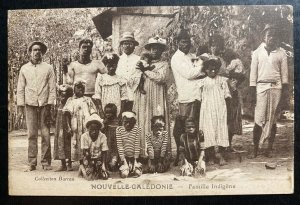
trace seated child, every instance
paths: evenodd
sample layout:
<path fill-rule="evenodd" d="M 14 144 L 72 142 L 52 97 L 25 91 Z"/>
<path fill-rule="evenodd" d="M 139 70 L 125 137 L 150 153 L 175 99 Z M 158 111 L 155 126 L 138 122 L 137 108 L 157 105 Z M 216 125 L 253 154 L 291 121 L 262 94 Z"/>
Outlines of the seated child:
<path fill-rule="evenodd" d="M 128 98 L 127 93 L 126 80 L 120 76 L 116 74 L 116 70 L 118 63 L 120 57 L 116 54 L 108 53 L 103 57 L 102 62 L 106 67 L 108 72 L 104 74 L 98 74 L 95 85 L 95 94 L 92 98 L 96 100 L 99 112 L 101 118 L 104 118 L 104 112 L 103 108 L 109 103 L 112 103 L 116 105 L 119 112 L 118 115 L 124 111 L 124 107 L 125 103 Z"/>
<path fill-rule="evenodd" d="M 95 112 L 87 119 L 86 123 L 86 127 L 88 131 L 81 135 L 81 146 L 83 158 L 83 161 L 80 166 L 79 171 L 79 175 L 81 175 L 88 180 L 99 179 L 107 179 L 108 175 L 105 164 L 108 149 L 106 136 L 100 130 L 103 126 L 102 119 Z"/>
<path fill-rule="evenodd" d="M 204 159 L 204 136 L 202 131 L 196 129 L 195 121 L 191 118 L 187 118 L 185 122 L 185 133 L 181 135 L 180 140 L 180 145 L 179 149 L 180 155 L 180 159 L 182 160 L 182 164 L 184 164 L 180 167 L 181 173 L 181 175 L 186 176 L 199 175 L 197 174 L 204 175 L 205 175 L 205 171 L 206 169 Z"/>
<path fill-rule="evenodd" d="M 154 116 L 151 120 L 151 126 L 152 132 L 146 135 L 147 151 L 149 157 L 148 166 L 148 171 L 146 167 L 147 172 L 153 173 L 155 172 L 162 173 L 168 170 L 170 166 L 170 159 L 166 156 L 166 152 L 168 144 L 168 132 L 164 130 L 165 126 L 165 121 L 163 116 Z"/>
<path fill-rule="evenodd" d="M 125 178 L 129 176 L 138 177 L 142 175 L 142 167 L 141 163 L 137 162 L 140 152 L 140 144 L 141 128 L 138 127 L 136 123 L 136 117 L 135 113 L 129 111 L 127 112 L 123 112 L 122 115 L 123 122 L 123 126 L 117 127 L 116 132 L 117 147 L 121 165 L 119 169 L 120 171 L 120 177 Z"/>
<path fill-rule="evenodd" d="M 109 170 L 112 171 L 117 171 L 118 169 L 117 161 L 118 157 L 117 143 L 116 140 L 116 129 L 119 125 L 119 121 L 117 117 L 117 108 L 115 104 L 109 103 L 104 108 L 104 117 L 105 115 L 104 122 L 104 127 L 102 131 L 106 135 L 107 139 L 107 143 L 109 148 L 107 155 L 107 159 L 106 164 Z"/>
<path fill-rule="evenodd" d="M 57 160 L 61 160 L 61 166 L 56 170 L 54 171 L 72 171 L 71 152 L 71 137 L 70 133 L 67 133 L 66 129 L 67 125 L 63 115 L 63 108 L 67 101 L 69 97 L 73 96 L 73 91 L 72 87 L 66 84 L 63 84 L 58 87 L 59 98 L 59 102 L 57 112 L 56 121 L 56 125 L 54 141 L 54 159 Z M 68 165 L 66 165 L 66 160 L 68 160 Z"/>
<path fill-rule="evenodd" d="M 66 103 L 63 109 L 65 118 L 66 120 L 67 128 L 66 128 L 68 133 L 72 134 L 71 143 L 71 157 L 72 161 L 80 161 L 82 158 L 80 144 L 80 138 L 82 134 L 86 132 L 85 122 L 89 118 L 91 114 L 96 112 L 96 108 L 91 98 L 84 95 L 85 89 L 85 82 L 81 80 L 77 80 L 74 84 L 74 96 L 69 98 Z"/>
<path fill-rule="evenodd" d="M 143 64 L 144 70 L 152 70 L 156 67 L 154 65 L 150 66 L 151 62 L 151 54 L 147 53 L 143 53 L 140 58 L 140 62 Z M 146 76 L 143 74 L 142 73 L 141 77 L 138 87 L 139 92 L 142 94 L 146 94 L 146 91 L 144 89 L 144 84 Z"/>

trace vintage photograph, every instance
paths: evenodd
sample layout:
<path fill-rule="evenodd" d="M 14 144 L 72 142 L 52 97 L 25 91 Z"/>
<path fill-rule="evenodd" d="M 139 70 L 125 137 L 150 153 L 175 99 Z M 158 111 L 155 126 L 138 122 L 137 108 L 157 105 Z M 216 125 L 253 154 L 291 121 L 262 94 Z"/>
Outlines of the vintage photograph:
<path fill-rule="evenodd" d="M 157 196 L 212 195 L 285 194 L 294 194 L 294 66 L 293 7 L 289 5 L 237 5 L 199 6 L 158 6 L 8 10 L 8 119 L 9 195 L 42 196 Z"/>

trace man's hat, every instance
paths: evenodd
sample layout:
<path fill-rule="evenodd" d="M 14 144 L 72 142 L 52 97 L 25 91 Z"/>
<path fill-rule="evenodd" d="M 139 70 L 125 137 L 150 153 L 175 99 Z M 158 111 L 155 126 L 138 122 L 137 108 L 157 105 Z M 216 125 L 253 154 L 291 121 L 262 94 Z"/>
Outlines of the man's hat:
<path fill-rule="evenodd" d="M 149 39 L 147 44 L 143 47 L 145 47 L 145 49 L 150 50 L 151 45 L 160 45 L 163 49 L 164 51 L 167 47 L 166 43 L 167 45 L 166 39 L 161 38 L 158 36 L 155 37 L 153 37 Z"/>
<path fill-rule="evenodd" d="M 271 30 L 272 29 L 276 30 L 276 26 L 272 24 L 266 24 L 264 28 L 261 33 L 264 34 L 267 30 Z"/>
<path fill-rule="evenodd" d="M 100 126 L 102 126 L 99 128 L 103 128 L 104 124 L 103 125 L 103 121 L 98 114 L 94 113 L 92 114 L 88 117 L 85 126 L 86 124 L 86 128 L 87 128 L 93 123 L 95 123 L 99 125 Z"/>
<path fill-rule="evenodd" d="M 30 53 L 33 46 L 36 45 L 40 45 L 41 47 L 41 51 L 43 55 L 45 54 L 47 50 L 47 46 L 43 43 L 39 41 L 34 41 L 29 44 L 27 52 Z"/>
<path fill-rule="evenodd" d="M 124 32 L 120 40 L 120 44 L 125 41 L 129 41 L 133 42 L 135 46 L 137 46 L 140 44 L 135 40 L 134 35 L 132 32 Z"/>

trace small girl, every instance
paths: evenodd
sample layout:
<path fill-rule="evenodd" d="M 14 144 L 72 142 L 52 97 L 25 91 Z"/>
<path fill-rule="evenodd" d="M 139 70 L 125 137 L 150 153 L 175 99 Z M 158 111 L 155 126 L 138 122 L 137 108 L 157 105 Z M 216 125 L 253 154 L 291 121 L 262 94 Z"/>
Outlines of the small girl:
<path fill-rule="evenodd" d="M 97 113 L 93 113 L 87 120 L 85 125 L 88 131 L 81 135 L 81 146 L 83 157 L 83 163 L 81 163 L 79 170 L 79 175 L 84 177 L 85 179 L 89 180 L 104 179 L 108 179 L 108 175 L 105 164 L 108 149 L 106 136 L 100 130 L 103 126 L 102 120 Z"/>
<path fill-rule="evenodd" d="M 199 81 L 200 93 L 201 104 L 200 117 L 199 129 L 203 130 L 205 141 L 205 147 L 209 149 L 207 151 L 208 157 L 208 161 L 209 165 L 214 164 L 214 161 L 217 160 L 221 166 L 226 164 L 224 157 L 224 152 L 225 148 L 229 145 L 228 137 L 227 114 L 227 105 L 231 96 L 230 93 L 227 82 L 227 78 L 217 75 L 221 65 L 220 59 L 210 56 L 208 60 L 204 61 L 203 65 L 203 69 L 207 76 Z"/>
<path fill-rule="evenodd" d="M 150 66 L 151 62 L 151 54 L 149 53 L 143 53 L 140 58 L 140 62 L 142 63 L 145 70 L 152 70 L 156 67 L 154 65 Z M 144 87 L 145 78 L 146 78 L 145 74 L 142 74 L 140 80 L 138 87 L 138 91 L 139 90 L 141 94 L 146 94 L 146 90 L 145 92 Z"/>
<path fill-rule="evenodd" d="M 168 170 L 170 166 L 170 160 L 166 154 L 166 152 L 168 144 L 168 133 L 165 129 L 165 121 L 163 116 L 154 116 L 151 120 L 151 128 L 152 132 L 147 135 L 146 134 L 147 153 L 149 157 L 148 166 L 148 170 L 150 173 L 159 172 L 157 173 L 162 173 Z"/>
<path fill-rule="evenodd" d="M 119 56 L 116 54 L 108 53 L 103 57 L 102 61 L 105 66 L 106 66 L 108 73 L 104 74 L 99 74 L 96 80 L 95 87 L 95 95 L 93 95 L 93 98 L 97 100 L 96 101 L 99 107 L 100 116 L 104 116 L 104 112 L 103 109 L 108 103 L 112 103 L 116 105 L 119 112 L 118 115 L 122 113 L 124 109 L 124 104 L 128 98 L 127 94 L 126 81 L 127 80 L 115 74 L 119 59 Z"/>
<path fill-rule="evenodd" d="M 85 124 L 87 119 L 89 118 L 91 114 L 96 112 L 96 108 L 91 98 L 84 96 L 85 86 L 85 82 L 82 80 L 77 80 L 74 84 L 74 96 L 68 99 L 63 109 L 67 125 L 67 133 L 72 134 L 72 140 L 71 155 L 72 161 L 78 161 L 82 159 L 82 155 L 80 145 L 80 137 L 86 130 Z"/>
<path fill-rule="evenodd" d="M 180 158 L 183 164 L 180 168 L 182 177 L 183 176 L 190 176 L 199 174 L 203 176 L 205 175 L 205 170 L 206 170 L 204 158 L 204 136 L 202 131 L 200 129 L 199 132 L 196 128 L 195 120 L 192 118 L 187 118 L 185 121 L 185 133 L 180 136 L 179 151 Z"/>
<path fill-rule="evenodd" d="M 73 95 L 73 91 L 72 87 L 66 84 L 63 84 L 58 87 L 59 98 L 59 102 L 58 107 L 56 119 L 56 125 L 54 143 L 54 159 L 57 160 L 61 160 L 61 166 L 56 170 L 54 170 L 58 172 L 61 171 L 72 171 L 71 152 L 71 136 L 66 131 L 66 122 L 64 118 L 63 111 L 63 107 L 65 106 L 67 99 Z M 66 160 L 68 160 L 68 164 L 66 166 Z"/>
<path fill-rule="evenodd" d="M 117 108 L 115 104 L 109 103 L 104 107 L 104 117 L 105 115 L 104 122 L 104 127 L 102 131 L 106 135 L 107 139 L 107 143 L 109 148 L 107 156 L 107 160 L 106 162 L 108 167 L 110 171 L 117 171 L 118 167 L 117 166 L 118 153 L 116 139 L 116 129 L 119 125 L 119 121 L 117 117 Z"/>

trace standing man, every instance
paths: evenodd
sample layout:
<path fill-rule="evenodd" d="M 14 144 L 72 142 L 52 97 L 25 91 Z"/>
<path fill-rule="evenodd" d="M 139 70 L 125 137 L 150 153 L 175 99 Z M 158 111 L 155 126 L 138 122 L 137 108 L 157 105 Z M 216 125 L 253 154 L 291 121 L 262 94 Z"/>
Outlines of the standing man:
<path fill-rule="evenodd" d="M 258 153 L 258 148 L 268 139 L 269 144 L 265 154 L 267 157 L 271 157 L 271 153 L 276 133 L 276 119 L 280 110 L 279 108 L 283 101 L 288 99 L 288 96 L 282 96 L 287 94 L 288 84 L 288 72 L 287 57 L 284 51 L 278 46 L 279 44 L 278 34 L 279 30 L 275 26 L 267 24 L 262 32 L 263 41 L 259 47 L 253 52 L 250 73 L 250 85 L 255 97 L 255 123 L 253 131 L 254 150 L 253 157 L 256 157 Z"/>
<path fill-rule="evenodd" d="M 56 98 L 56 86 L 54 70 L 52 66 L 42 61 L 42 56 L 47 52 L 47 46 L 41 42 L 35 41 L 30 44 L 28 48 L 28 52 L 30 55 L 30 62 L 22 66 L 20 70 L 17 88 L 17 103 L 20 113 L 26 113 L 26 119 L 28 134 L 28 157 L 29 167 L 24 171 L 31 171 L 35 170 L 37 165 L 38 143 L 38 127 L 40 124 L 41 135 L 42 139 L 41 146 L 41 163 L 44 170 L 51 170 L 51 155 L 50 132 L 50 125 L 51 115 L 50 113 L 51 107 L 54 103 Z"/>
<path fill-rule="evenodd" d="M 134 98 L 134 92 L 133 85 L 129 85 L 128 82 L 129 80 L 136 71 L 136 67 L 137 63 L 140 59 L 140 57 L 134 54 L 135 47 L 139 45 L 139 43 L 135 40 L 134 35 L 133 33 L 129 32 L 124 32 L 120 41 L 120 44 L 122 52 L 123 52 L 118 63 L 118 68 L 117 66 L 116 74 L 126 79 L 127 81 L 127 87 L 128 101 L 124 104 L 125 108 L 121 110 L 128 111 L 132 111 Z"/>
<path fill-rule="evenodd" d="M 71 62 L 69 66 L 68 67 L 68 73 L 69 79 L 68 77 L 67 83 L 72 85 L 75 81 L 82 80 L 86 82 L 84 95 L 88 97 L 92 97 L 95 93 L 95 86 L 96 80 L 98 73 L 103 74 L 107 72 L 106 68 L 105 67 L 101 61 L 95 60 L 91 60 L 91 55 L 93 44 L 94 43 L 90 40 L 88 39 L 84 39 L 79 42 L 79 57 L 78 61 Z M 99 114 L 103 119 L 104 115 L 101 111 L 104 110 L 100 107 L 101 105 L 101 100 L 95 100 L 94 104 L 98 107 L 97 108 L 100 113 Z"/>
<path fill-rule="evenodd" d="M 179 106 L 179 115 L 194 119 L 197 126 L 199 123 L 200 102 L 199 100 L 200 96 L 199 95 L 199 90 L 197 86 L 197 80 L 202 74 L 201 72 L 202 66 L 193 66 L 192 59 L 189 53 L 191 46 L 191 41 L 189 33 L 185 30 L 181 30 L 177 36 L 178 49 L 172 57 L 171 60 L 171 69 L 172 69 L 177 89 Z"/>

